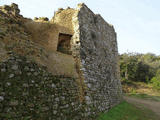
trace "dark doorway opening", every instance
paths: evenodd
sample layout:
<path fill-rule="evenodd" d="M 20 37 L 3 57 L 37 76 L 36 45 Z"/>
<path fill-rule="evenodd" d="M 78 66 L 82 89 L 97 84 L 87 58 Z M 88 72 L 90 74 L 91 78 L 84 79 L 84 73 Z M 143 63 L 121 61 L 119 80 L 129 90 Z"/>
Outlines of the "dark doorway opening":
<path fill-rule="evenodd" d="M 72 35 L 68 34 L 59 33 L 59 37 L 58 42 L 57 51 L 62 52 L 62 53 L 71 55 L 72 54 L 71 50 L 71 46 L 70 42 L 72 37 Z"/>

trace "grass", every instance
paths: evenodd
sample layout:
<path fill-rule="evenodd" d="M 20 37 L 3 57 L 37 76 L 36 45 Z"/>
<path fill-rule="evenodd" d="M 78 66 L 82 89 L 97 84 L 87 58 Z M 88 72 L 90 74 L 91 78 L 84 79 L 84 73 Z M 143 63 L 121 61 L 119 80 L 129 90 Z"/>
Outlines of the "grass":
<path fill-rule="evenodd" d="M 138 108 L 133 105 L 128 103 L 124 101 L 125 102 L 123 102 L 120 104 L 114 107 L 106 113 L 101 114 L 97 120 L 158 120 L 158 117 L 151 111 L 145 108 Z"/>

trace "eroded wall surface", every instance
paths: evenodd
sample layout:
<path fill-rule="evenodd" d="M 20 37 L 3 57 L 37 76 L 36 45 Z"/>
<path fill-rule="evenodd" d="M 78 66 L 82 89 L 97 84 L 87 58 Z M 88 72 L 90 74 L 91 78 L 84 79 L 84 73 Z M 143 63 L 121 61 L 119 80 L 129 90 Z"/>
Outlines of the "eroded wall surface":
<path fill-rule="evenodd" d="M 80 4 L 78 9 L 79 9 L 78 17 L 79 25 L 79 30 L 80 50 L 80 54 L 79 54 L 81 62 L 81 70 L 83 74 L 84 78 L 84 83 L 86 86 L 84 91 L 85 93 L 85 101 L 89 107 L 86 110 L 88 114 L 88 115 L 106 111 L 121 101 L 121 94 L 122 96 L 121 85 L 119 76 L 118 57 L 118 51 L 117 46 L 116 33 L 112 25 L 108 24 L 100 15 L 95 15 L 88 7 L 83 4 Z"/>
<path fill-rule="evenodd" d="M 61 52 L 57 51 L 58 42 L 60 33 L 71 35 L 73 35 L 73 28 L 72 21 L 72 17 L 75 11 L 75 10 L 70 8 L 66 9 L 59 9 L 55 14 L 51 21 L 29 21 L 24 24 L 31 35 L 31 40 L 35 43 L 43 47 L 46 52 L 46 58 L 45 56 L 37 62 L 43 63 L 41 64 L 46 65 L 49 71 L 53 73 L 51 74 L 58 75 L 63 75 L 76 78 L 77 76 L 76 70 L 75 67 L 75 62 L 72 56 L 72 55 L 65 54 Z"/>
<path fill-rule="evenodd" d="M 121 98 L 121 87 L 119 79 L 118 54 L 116 38 L 116 34 L 113 27 L 104 21 L 100 15 L 95 15 L 85 4 L 79 4 L 77 9 L 69 9 L 64 10 L 59 8 L 51 22 L 35 22 L 31 20 L 25 19 L 21 16 L 19 16 L 18 8 L 16 12 L 12 12 L 11 8 L 18 5 L 12 4 L 14 5 L 8 6 L 0 7 L 0 47 L 0 94 L 0 118 L 5 119 L 32 119 L 37 120 L 41 119 L 54 120 L 95 120 L 99 113 L 108 111 L 112 107 L 120 102 Z M 73 35 L 71 41 L 71 47 L 72 55 L 68 55 L 57 51 L 58 37 L 59 33 Z"/>

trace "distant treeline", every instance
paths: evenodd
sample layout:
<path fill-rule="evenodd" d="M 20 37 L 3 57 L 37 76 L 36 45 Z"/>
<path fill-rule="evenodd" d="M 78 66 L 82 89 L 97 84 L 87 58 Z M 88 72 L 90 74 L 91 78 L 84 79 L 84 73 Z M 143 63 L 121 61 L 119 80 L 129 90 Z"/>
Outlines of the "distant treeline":
<path fill-rule="evenodd" d="M 153 84 L 155 88 L 160 89 L 160 56 L 156 56 L 155 54 L 149 53 L 145 54 L 133 53 L 124 53 L 126 54 L 121 54 L 119 59 L 120 69 L 121 80 L 124 81 L 137 81 L 142 82 L 151 83 Z"/>

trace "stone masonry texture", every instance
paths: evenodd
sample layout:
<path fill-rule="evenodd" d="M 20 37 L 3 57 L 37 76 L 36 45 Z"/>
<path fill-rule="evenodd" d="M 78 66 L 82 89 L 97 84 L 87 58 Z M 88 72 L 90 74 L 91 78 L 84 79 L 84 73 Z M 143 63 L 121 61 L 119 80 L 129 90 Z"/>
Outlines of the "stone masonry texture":
<path fill-rule="evenodd" d="M 18 5 L 14 4 L 10 5 L 0 6 L 0 120 L 96 120 L 99 114 L 106 112 L 114 106 L 120 103 L 122 99 L 122 92 L 120 80 L 118 60 L 118 53 L 116 33 L 113 26 L 106 22 L 99 14 L 95 14 L 83 3 L 78 5 L 77 9 L 70 8 L 64 9 L 60 8 L 55 14 L 53 18 L 50 21 L 47 17 L 36 18 L 35 21 L 24 17 L 20 15 L 20 11 Z M 63 53 L 57 50 L 59 40 L 58 39 L 60 34 L 65 36 L 69 36 L 67 40 L 71 37 L 70 41 L 65 42 L 65 44 L 69 44 L 69 54 Z"/>

